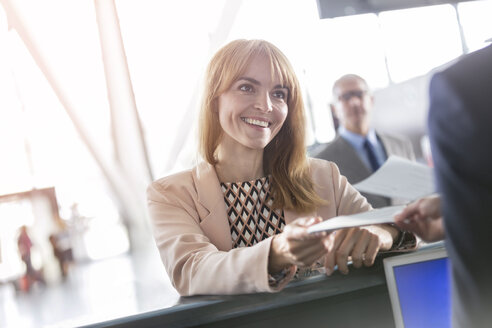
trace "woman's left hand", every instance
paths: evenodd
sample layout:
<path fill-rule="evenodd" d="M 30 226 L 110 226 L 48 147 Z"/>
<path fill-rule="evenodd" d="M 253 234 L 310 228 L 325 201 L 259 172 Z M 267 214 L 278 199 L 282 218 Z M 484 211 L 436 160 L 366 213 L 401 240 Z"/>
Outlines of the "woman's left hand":
<path fill-rule="evenodd" d="M 350 228 L 338 230 L 331 234 L 327 241 L 327 245 L 328 252 L 325 258 L 325 267 L 327 276 L 332 274 L 336 264 L 340 273 L 348 274 L 348 263 L 350 257 L 355 268 L 360 268 L 362 265 L 367 266 L 373 266 L 378 250 L 388 250 L 392 247 L 394 239 L 398 236 L 398 230 L 390 226 L 382 225 L 375 225 L 371 226 Z"/>

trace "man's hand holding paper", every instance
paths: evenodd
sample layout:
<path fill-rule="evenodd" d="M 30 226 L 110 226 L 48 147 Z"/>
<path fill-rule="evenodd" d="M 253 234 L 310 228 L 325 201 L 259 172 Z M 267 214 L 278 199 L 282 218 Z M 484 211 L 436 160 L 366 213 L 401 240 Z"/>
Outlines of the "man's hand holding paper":
<path fill-rule="evenodd" d="M 358 190 L 363 192 L 372 193 L 387 197 L 395 197 L 412 201 L 434 193 L 434 189 L 432 173 L 432 168 L 422 164 L 417 163 L 395 156 L 391 156 L 374 174 L 354 186 Z M 390 223 L 394 223 L 394 216 L 405 208 L 405 205 L 399 205 L 381 208 L 362 213 L 346 216 L 340 216 L 329 219 L 308 228 L 308 233 L 313 233 L 323 231 L 331 231 L 344 228 Z"/>

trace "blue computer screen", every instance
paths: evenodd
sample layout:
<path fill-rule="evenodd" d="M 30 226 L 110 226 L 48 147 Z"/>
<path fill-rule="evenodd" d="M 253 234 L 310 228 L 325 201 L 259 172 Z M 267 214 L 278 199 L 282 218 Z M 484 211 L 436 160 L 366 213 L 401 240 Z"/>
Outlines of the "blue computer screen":
<path fill-rule="evenodd" d="M 442 327 L 451 327 L 451 309 L 450 286 L 450 270 L 448 258 L 441 258 L 393 267 L 402 315 L 405 328 Z"/>

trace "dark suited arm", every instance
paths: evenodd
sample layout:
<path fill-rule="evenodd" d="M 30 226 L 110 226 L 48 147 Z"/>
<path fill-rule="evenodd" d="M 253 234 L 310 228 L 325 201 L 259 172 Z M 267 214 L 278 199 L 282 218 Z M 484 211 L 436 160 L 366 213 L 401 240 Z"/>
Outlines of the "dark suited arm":
<path fill-rule="evenodd" d="M 488 93 L 492 92 L 492 75 L 490 61 L 488 71 L 483 71 L 488 65 L 476 65 L 477 69 L 473 70 L 467 65 L 462 65 L 435 76 L 431 81 L 430 94 L 429 131 L 438 188 L 442 195 L 442 200 L 448 252 L 452 260 L 456 297 L 454 310 L 467 309 L 463 312 L 456 315 L 466 322 L 477 324 L 480 317 L 486 314 L 491 320 L 492 296 L 492 262 L 490 258 L 492 227 L 492 216 L 490 208 L 492 201 L 492 110 Z M 472 78 L 462 78 L 466 75 Z"/>

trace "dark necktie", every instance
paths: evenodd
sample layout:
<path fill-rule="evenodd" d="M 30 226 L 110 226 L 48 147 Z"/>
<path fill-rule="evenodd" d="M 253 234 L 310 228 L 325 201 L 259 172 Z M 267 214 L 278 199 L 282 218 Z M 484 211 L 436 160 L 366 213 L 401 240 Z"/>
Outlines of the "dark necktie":
<path fill-rule="evenodd" d="M 363 146 L 368 156 L 369 162 L 373 172 L 377 170 L 380 166 L 378 161 L 376 157 L 375 151 L 373 145 L 367 140 L 369 139 L 365 139 L 364 142 Z"/>

